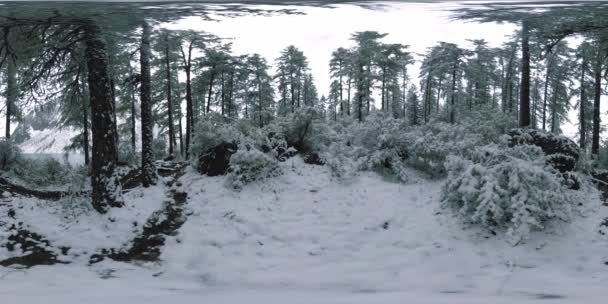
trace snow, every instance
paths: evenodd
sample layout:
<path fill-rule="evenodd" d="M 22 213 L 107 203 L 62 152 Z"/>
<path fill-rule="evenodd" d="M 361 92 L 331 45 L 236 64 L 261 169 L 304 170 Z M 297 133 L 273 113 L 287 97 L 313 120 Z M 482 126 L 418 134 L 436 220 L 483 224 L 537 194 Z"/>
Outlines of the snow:
<path fill-rule="evenodd" d="M 162 206 L 165 196 L 164 187 L 160 184 L 147 189 L 137 188 L 124 194 L 125 206 L 121 208 L 113 208 L 103 215 L 98 214 L 91 206 L 87 198 L 64 199 L 59 201 L 47 201 L 26 197 L 20 197 L 4 198 L 5 204 L 0 203 L 0 212 L 4 217 L 10 208 L 16 211 L 16 221 L 7 217 L 0 219 L 0 244 L 7 235 L 4 227 L 10 227 L 13 222 L 23 222 L 28 230 L 43 235 L 55 247 L 65 246 L 70 248 L 68 256 L 60 256 L 60 260 L 82 264 L 87 263 L 90 256 L 103 248 L 121 248 L 131 240 L 137 233 L 141 232 L 148 217 Z M 5 247 L 0 247 L 0 259 L 16 255 L 7 251 Z M 2 225 L 2 221 L 6 222 L 6 225 Z"/>
<path fill-rule="evenodd" d="M 187 209 L 188 219 L 177 235 L 168 239 L 161 256 L 162 262 L 137 265 L 106 261 L 90 266 L 77 259 L 70 265 L 38 266 L 28 270 L 0 269 L 0 293 L 4 303 L 163 303 L 170 301 L 181 303 L 344 303 L 533 303 L 543 299 L 565 303 L 604 303 L 608 279 L 608 240 L 597 233 L 598 223 L 608 215 L 595 191 L 590 191 L 572 222 L 551 224 L 544 232 L 534 232 L 528 241 L 512 248 L 505 240 L 475 227 L 467 227 L 440 206 L 439 193 L 443 181 L 414 177 L 405 185 L 371 172 L 364 172 L 345 180 L 332 177 L 327 167 L 306 165 L 297 157 L 280 164 L 284 175 L 247 185 L 237 192 L 226 186 L 226 177 L 205 177 L 189 168 L 181 180 L 181 188 L 189 193 Z M 108 245 L 117 245 L 118 240 L 104 240 L 102 235 L 118 239 L 133 234 L 124 227 L 100 226 L 105 217 L 86 215 L 83 220 L 87 225 L 70 222 L 80 228 L 60 233 L 60 221 L 39 211 L 17 211 L 25 215 L 24 220 L 53 241 L 78 242 Z M 140 198 L 134 191 L 126 203 L 146 210 L 138 214 L 128 209 L 116 209 L 117 223 L 126 223 L 129 218 L 143 221 L 158 205 L 149 205 L 150 200 L 162 194 L 153 189 Z M 96 232 L 82 232 L 87 227 Z"/>

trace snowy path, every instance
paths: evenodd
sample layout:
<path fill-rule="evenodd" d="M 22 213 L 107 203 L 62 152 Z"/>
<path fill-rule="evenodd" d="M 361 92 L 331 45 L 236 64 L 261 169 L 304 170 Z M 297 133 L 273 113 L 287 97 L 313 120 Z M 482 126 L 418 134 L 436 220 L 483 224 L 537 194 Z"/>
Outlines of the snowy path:
<path fill-rule="evenodd" d="M 530 241 L 516 247 L 475 228 L 465 227 L 439 207 L 440 182 L 413 178 L 414 182 L 405 185 L 388 181 L 373 173 L 363 173 L 353 180 L 341 181 L 333 179 L 325 167 L 303 165 L 297 158 L 282 164 L 285 174 L 266 183 L 248 185 L 240 193 L 226 189 L 224 177 L 203 177 L 189 169 L 180 180 L 189 195 L 186 211 L 189 216 L 177 236 L 168 238 L 161 255 L 162 263 L 139 266 L 109 261 L 105 261 L 90 267 L 75 264 L 36 268 L 25 271 L 0 269 L 0 298 L 8 303 L 165 303 L 169 301 L 180 303 L 477 303 L 604 303 L 608 281 L 608 266 L 602 265 L 608 258 L 608 242 L 597 233 L 597 226 L 608 208 L 596 208 L 600 201 L 591 197 L 575 222 L 548 228 L 547 232 L 535 234 Z"/>

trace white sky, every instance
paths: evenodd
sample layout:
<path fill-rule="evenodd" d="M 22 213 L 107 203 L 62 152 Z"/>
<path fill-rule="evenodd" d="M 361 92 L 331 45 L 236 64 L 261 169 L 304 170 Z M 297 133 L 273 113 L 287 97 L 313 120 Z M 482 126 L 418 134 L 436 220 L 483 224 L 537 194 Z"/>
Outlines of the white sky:
<path fill-rule="evenodd" d="M 461 2 L 453 1 L 449 3 L 432 3 L 396 2 L 386 3 L 387 8 L 382 10 L 371 10 L 348 4 L 336 5 L 334 9 L 314 7 L 305 7 L 301 8 L 305 15 L 244 16 L 231 18 L 217 17 L 220 22 L 202 20 L 194 17 L 185 19 L 168 27 L 174 29 L 190 29 L 207 31 L 224 38 L 233 38 L 233 51 L 237 54 L 259 53 L 267 59 L 272 65 L 284 47 L 292 44 L 302 50 L 307 57 L 320 95 L 328 95 L 330 82 L 329 73 L 329 63 L 332 52 L 339 47 L 349 47 L 354 45 L 349 39 L 351 34 L 357 31 L 372 30 L 388 34 L 384 41 L 409 45 L 411 52 L 419 54 L 440 41 L 455 43 L 462 47 L 471 47 L 467 40 L 478 39 L 485 39 L 491 48 L 499 46 L 517 29 L 514 24 L 477 23 L 451 19 L 451 9 L 458 7 Z M 564 134 L 573 138 L 576 133 L 576 127 L 570 123 L 565 123 L 562 127 Z M 419 72 L 419 62 L 410 68 L 410 77 L 418 84 L 416 79 Z M 572 122 L 576 122 L 577 113 L 573 109 L 569 116 Z M 603 115 L 603 122 L 608 118 Z"/>
<path fill-rule="evenodd" d="M 307 57 L 320 94 L 327 94 L 330 85 L 329 72 L 329 63 L 332 52 L 339 47 L 348 47 L 353 45 L 349 39 L 351 34 L 357 31 L 374 30 L 389 34 L 384 41 L 410 45 L 410 51 L 420 54 L 439 41 L 453 42 L 463 46 L 468 46 L 467 39 L 486 39 L 491 46 L 498 46 L 505 40 L 505 36 L 511 34 L 516 27 L 509 25 L 465 23 L 460 21 L 451 21 L 449 9 L 456 5 L 425 3 L 391 3 L 389 8 L 382 10 L 370 10 L 351 5 L 337 5 L 335 9 L 312 7 L 301 8 L 307 15 L 247 16 L 232 18 L 219 18 L 221 22 L 203 21 L 198 18 L 188 18 L 168 28 L 204 30 L 226 38 L 233 38 L 233 49 L 236 54 L 259 53 L 271 63 L 278 57 L 282 49 L 292 44 L 301 49 Z M 418 75 L 418 70 L 415 66 L 410 73 L 412 77 Z"/>
<path fill-rule="evenodd" d="M 327 95 L 329 88 L 329 61 L 332 52 L 339 47 L 349 47 L 353 45 L 349 39 L 351 34 L 357 31 L 374 30 L 388 34 L 384 41 L 410 45 L 410 51 L 414 53 L 423 53 L 428 48 L 440 41 L 455 43 L 463 47 L 468 47 L 467 39 L 485 39 L 491 47 L 499 46 L 517 28 L 511 24 L 483 24 L 450 20 L 450 10 L 459 6 L 460 1 L 449 1 L 438 3 L 386 2 L 387 8 L 383 10 L 371 10 L 352 5 L 334 5 L 335 9 L 312 7 L 298 7 L 306 15 L 243 16 L 231 18 L 225 17 L 217 17 L 221 22 L 205 21 L 195 17 L 188 18 L 166 27 L 176 29 L 190 29 L 207 31 L 224 38 L 233 38 L 233 49 L 236 54 L 259 53 L 267 59 L 272 65 L 282 49 L 292 44 L 301 49 L 307 57 L 320 94 Z M 418 63 L 410 68 L 410 77 L 416 79 L 419 69 Z M 573 135 L 576 129 L 572 126 L 567 125 L 563 128 L 566 135 Z M 263 8 L 276 9 L 281 7 L 275 6 L 255 6 Z M 571 117 L 576 121 L 576 113 L 571 113 Z"/>

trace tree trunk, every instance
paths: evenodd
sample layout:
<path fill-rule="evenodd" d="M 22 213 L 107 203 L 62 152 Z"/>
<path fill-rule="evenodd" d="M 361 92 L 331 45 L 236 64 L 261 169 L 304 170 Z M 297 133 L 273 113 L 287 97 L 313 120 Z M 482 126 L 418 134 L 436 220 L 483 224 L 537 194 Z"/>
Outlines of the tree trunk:
<path fill-rule="evenodd" d="M 181 106 L 180 105 L 177 109 L 178 113 L 177 112 L 179 118 L 178 121 L 178 132 L 180 143 L 180 155 L 183 156 L 184 156 L 184 147 L 183 132 L 182 119 L 183 119 Z"/>
<path fill-rule="evenodd" d="M 548 62 L 546 74 L 545 79 L 544 89 L 543 104 L 542 125 L 543 132 L 544 131 L 546 131 L 546 116 L 547 102 L 548 92 L 549 78 L 551 70 L 551 67 L 552 61 L 549 60 Z"/>
<path fill-rule="evenodd" d="M 513 68 L 517 47 L 513 45 L 509 58 L 508 64 L 507 65 L 507 69 L 504 83 L 503 101 L 502 99 L 503 112 L 512 112 L 512 88 Z"/>
<path fill-rule="evenodd" d="M 339 64 L 339 88 L 340 92 L 339 96 L 340 100 L 340 111 L 341 115 L 343 115 L 344 109 L 344 104 L 343 106 L 344 101 L 343 96 L 343 87 L 342 62 L 340 59 Z"/>
<path fill-rule="evenodd" d="M 83 120 L 83 147 L 85 166 L 89 167 L 88 166 L 90 162 L 89 155 L 89 127 L 88 106 L 87 102 L 82 102 Z"/>
<path fill-rule="evenodd" d="M 597 156 L 599 152 L 600 130 L 600 111 L 601 89 L 601 77 L 603 56 L 602 55 L 602 49 L 600 44 L 598 41 L 598 48 L 596 60 L 596 64 L 594 74 L 594 100 L 593 109 L 594 107 L 593 116 L 592 145 L 592 154 Z"/>
<path fill-rule="evenodd" d="M 456 86 L 457 65 L 457 63 L 455 63 L 453 67 L 452 74 L 451 96 L 450 99 L 450 123 L 453 124 L 455 123 L 455 106 Z"/>
<path fill-rule="evenodd" d="M 192 100 L 191 79 L 190 68 L 189 63 L 186 68 L 186 125 L 185 154 L 185 158 L 189 160 L 189 150 L 192 130 L 193 126 L 192 127 L 193 121 L 193 104 Z"/>
<path fill-rule="evenodd" d="M 552 107 L 551 114 L 551 132 L 556 134 L 557 130 L 557 95 L 558 83 L 555 83 L 553 95 Z"/>
<path fill-rule="evenodd" d="M 425 89 L 423 110 L 423 114 L 424 122 L 427 123 L 428 121 L 428 117 L 430 113 L 431 91 L 432 87 L 431 83 L 432 71 L 430 68 L 426 80 Z"/>
<path fill-rule="evenodd" d="M 350 76 L 348 80 L 347 97 L 346 107 L 347 115 L 350 116 L 351 114 L 351 92 L 352 80 Z"/>
<path fill-rule="evenodd" d="M 384 66 L 382 69 L 382 73 L 381 96 L 381 103 L 382 103 L 381 107 L 381 111 L 385 112 L 385 89 L 386 73 L 386 69 Z"/>
<path fill-rule="evenodd" d="M 405 120 L 406 115 L 407 99 L 406 85 L 407 79 L 407 72 L 406 68 L 403 69 L 402 88 L 402 97 L 401 99 L 403 104 L 403 108 L 402 115 Z"/>
<path fill-rule="evenodd" d="M 259 74 L 257 75 L 258 91 L 258 95 L 259 111 L 258 109 L 259 114 L 259 118 L 260 128 L 264 127 L 263 126 L 263 119 L 262 114 L 263 110 L 262 93 L 262 89 L 261 82 Z"/>
<path fill-rule="evenodd" d="M 359 65 L 359 77 L 357 85 L 357 97 L 358 101 L 357 103 L 358 111 L 357 116 L 358 114 L 358 121 L 362 123 L 362 117 L 363 97 L 363 79 L 362 75 L 364 70 L 362 65 L 360 63 Z"/>
<path fill-rule="evenodd" d="M 166 70 L 167 92 L 167 98 L 168 118 L 169 140 L 169 155 L 172 157 L 174 153 L 174 141 L 175 141 L 173 114 L 172 91 L 171 82 L 172 84 L 171 73 L 171 69 L 169 53 L 169 44 L 168 33 L 165 37 L 165 60 Z"/>
<path fill-rule="evenodd" d="M 115 140 L 116 138 L 116 145 L 118 146 L 119 141 L 118 143 L 119 138 L 118 131 L 117 115 L 116 111 L 117 107 L 116 100 L 115 85 L 114 76 L 111 72 L 110 75 L 110 79 L 111 91 L 113 107 L 115 110 L 113 114 L 113 126 L 114 132 L 116 135 Z M 111 65 L 111 63 L 109 60 L 109 64 Z"/>
<path fill-rule="evenodd" d="M 440 101 L 441 91 L 441 87 L 443 80 L 443 75 L 440 75 L 440 76 L 437 88 L 437 92 L 436 109 L 437 113 L 439 113 L 440 107 Z"/>
<path fill-rule="evenodd" d="M 10 125 L 11 121 L 11 117 L 13 113 L 12 107 L 16 104 L 17 95 L 16 72 L 17 74 L 15 60 L 9 59 L 7 62 L 7 71 L 6 98 L 6 130 L 5 136 L 7 140 L 10 139 L 11 133 Z"/>
<path fill-rule="evenodd" d="M 214 68 L 215 70 L 215 66 L 214 64 L 210 73 L 210 78 L 208 92 L 208 97 L 207 104 L 206 108 L 205 113 L 209 113 L 210 111 L 211 102 L 212 96 L 212 92 L 215 75 Z"/>
<path fill-rule="evenodd" d="M 525 128 L 530 127 L 530 61 L 529 38 L 529 34 L 528 21 L 523 19 L 522 24 L 522 67 L 521 76 L 520 95 L 519 126 Z"/>
<path fill-rule="evenodd" d="M 140 63 L 141 75 L 140 92 L 141 114 L 142 160 L 142 174 L 143 186 L 147 187 L 156 183 L 156 170 L 154 164 L 154 156 L 152 148 L 153 142 L 153 131 L 152 110 L 151 91 L 150 59 L 151 55 L 150 42 L 150 27 L 145 21 L 142 26 L 142 33 L 140 51 Z"/>
<path fill-rule="evenodd" d="M 293 74 L 293 72 L 290 72 L 290 80 L 291 102 L 291 111 L 293 114 L 295 107 L 295 101 L 296 97 L 295 92 L 295 80 Z"/>
<path fill-rule="evenodd" d="M 580 85 L 580 94 L 579 109 L 580 117 L 579 115 L 580 135 L 580 139 L 579 146 L 584 150 L 586 146 L 586 137 L 587 133 L 586 126 L 586 116 L 585 109 L 587 101 L 585 89 L 585 72 L 587 68 L 587 63 L 585 55 L 583 51 L 582 58 L 581 72 Z"/>
<path fill-rule="evenodd" d="M 232 103 L 234 87 L 234 76 L 235 72 L 233 67 L 231 70 L 230 79 L 230 89 L 227 102 L 228 106 L 226 107 L 228 107 L 227 112 L 228 110 L 228 117 L 233 117 L 231 116 L 232 110 Z"/>
<path fill-rule="evenodd" d="M 225 73 L 223 69 L 222 68 L 221 77 L 221 115 L 224 116 L 225 112 Z"/>
<path fill-rule="evenodd" d="M 133 152 L 137 151 L 136 150 L 136 96 L 135 98 L 136 85 L 135 83 L 131 83 L 131 105 L 130 109 L 131 113 L 130 120 L 131 142 L 131 144 Z M 129 75 L 134 75 L 130 62 L 128 66 L 129 70 Z"/>
<path fill-rule="evenodd" d="M 169 35 L 165 36 L 165 68 L 167 71 L 166 75 L 167 77 L 167 116 L 169 127 L 169 156 L 173 156 L 173 144 L 175 140 L 175 133 L 173 129 L 173 104 L 171 96 L 173 91 L 171 88 L 171 60 L 169 57 Z"/>
<path fill-rule="evenodd" d="M 106 45 L 102 39 L 99 27 L 92 21 L 88 21 L 83 27 L 84 32 L 85 54 L 86 58 L 92 120 L 92 135 L 93 139 L 91 176 L 92 190 L 92 205 L 99 213 L 105 213 L 109 207 L 119 207 L 123 205 L 119 199 L 120 191 L 120 184 L 114 173 L 117 158 L 116 135 L 113 128 L 114 110 L 111 91 L 111 86 L 108 68 L 108 59 Z"/>

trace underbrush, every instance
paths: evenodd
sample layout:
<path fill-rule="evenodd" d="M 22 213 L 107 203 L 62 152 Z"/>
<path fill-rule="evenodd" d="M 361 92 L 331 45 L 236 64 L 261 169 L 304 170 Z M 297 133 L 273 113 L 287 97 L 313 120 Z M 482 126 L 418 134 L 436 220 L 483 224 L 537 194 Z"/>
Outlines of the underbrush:
<path fill-rule="evenodd" d="M 314 154 L 320 164 L 325 165 L 333 176 L 340 179 L 352 178 L 362 171 L 375 171 L 407 183 L 421 174 L 431 178 L 445 178 L 442 197 L 443 207 L 453 211 L 465 222 L 481 226 L 504 235 L 510 243 L 515 244 L 528 237 L 533 230 L 541 230 L 552 220 L 569 221 L 577 202 L 576 190 L 584 178 L 575 171 L 566 171 L 553 160 L 562 147 L 560 143 L 572 141 L 558 135 L 548 134 L 544 137 L 554 139 L 555 145 L 544 145 L 533 142 L 515 142 L 506 135 L 519 130 L 513 117 L 491 108 L 476 110 L 460 116 L 458 123 L 452 124 L 435 117 L 423 125 L 412 125 L 387 113 L 373 112 L 361 123 L 349 117 L 338 117 L 334 120 L 328 120 L 316 109 L 304 108 L 283 117 L 279 117 L 261 129 L 245 121 L 234 122 L 212 116 L 200 123 L 195 135 L 193 152 L 199 153 L 222 143 L 233 143 L 239 147 L 230 159 L 227 182 L 228 187 L 238 190 L 250 183 L 274 177 L 281 174 L 279 162 L 292 155 L 289 151 L 299 153 L 304 157 Z M 586 167 L 579 163 L 576 168 Z"/>
<path fill-rule="evenodd" d="M 230 143 L 241 146 L 245 145 L 281 162 L 296 153 L 307 155 L 313 153 L 319 155 L 319 162 L 328 166 L 336 177 L 347 177 L 356 175 L 360 171 L 372 170 L 391 175 L 404 182 L 409 181 L 408 172 L 409 168 L 415 168 L 430 177 L 439 178 L 446 176 L 444 164 L 449 155 L 468 155 L 475 147 L 498 142 L 498 137 L 516 125 L 512 119 L 506 115 L 491 109 L 482 109 L 463 116 L 457 124 L 451 124 L 435 118 L 425 125 L 410 125 L 406 120 L 394 118 L 391 114 L 376 111 L 367 116 L 365 120 L 360 123 L 348 116 L 339 117 L 335 120 L 328 120 L 320 110 L 312 107 L 305 107 L 282 117 L 278 117 L 262 128 L 258 128 L 245 119 L 233 121 L 219 115 L 211 114 L 200 121 L 195 129 L 190 152 L 195 163 L 199 161 L 198 156 L 221 144 Z"/>
<path fill-rule="evenodd" d="M 15 178 L 28 185 L 39 187 L 55 187 L 70 188 L 66 190 L 80 191 L 84 186 L 84 181 L 87 180 L 87 168 L 83 166 L 73 167 L 66 162 L 62 162 L 54 158 L 49 157 L 37 158 L 30 158 L 23 156 L 18 148 L 9 141 L 0 141 L 0 168 L 8 177 Z"/>

